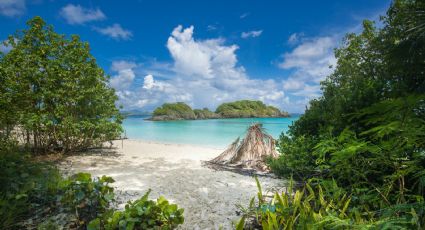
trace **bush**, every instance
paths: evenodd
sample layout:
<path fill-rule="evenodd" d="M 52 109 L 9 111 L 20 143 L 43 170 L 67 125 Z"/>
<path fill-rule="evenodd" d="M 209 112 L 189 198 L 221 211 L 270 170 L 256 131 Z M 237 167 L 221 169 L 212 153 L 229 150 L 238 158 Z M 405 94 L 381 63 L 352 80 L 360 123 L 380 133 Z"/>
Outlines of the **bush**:
<path fill-rule="evenodd" d="M 114 195 L 113 188 L 108 185 L 114 181 L 111 177 L 103 176 L 100 178 L 92 179 L 90 173 L 78 173 L 63 182 L 63 195 L 61 199 L 62 204 L 76 214 L 79 225 L 85 226 L 89 221 L 97 217 L 108 210 L 111 202 L 114 200 Z"/>
<path fill-rule="evenodd" d="M 258 186 L 257 203 L 255 205 L 255 197 L 252 198 L 250 204 L 247 208 L 240 207 L 243 213 L 243 216 L 237 225 L 237 229 L 242 229 L 261 228 L 265 230 L 284 229 L 408 229 L 419 229 L 423 226 L 420 219 L 425 210 L 425 204 L 423 201 L 403 207 L 394 205 L 382 210 L 375 212 L 369 210 L 351 206 L 352 196 L 343 189 L 337 186 L 336 181 L 320 181 L 310 180 L 298 190 L 294 190 L 292 179 L 289 186 L 286 191 L 281 193 L 275 192 L 271 199 L 267 200 L 265 195 L 262 192 L 261 186 L 257 178 L 255 178 Z"/>
<path fill-rule="evenodd" d="M 7 150 L 1 148 L 0 156 L 0 229 L 18 229 L 22 228 L 22 221 L 31 218 L 37 219 L 49 214 L 56 206 L 56 195 L 59 191 L 58 184 L 61 179 L 59 171 L 50 164 L 32 161 L 29 156 L 10 146 Z"/>
<path fill-rule="evenodd" d="M 122 229 L 126 229 L 130 230 L 135 229 L 150 229 L 157 228 L 166 230 L 175 228 L 184 222 L 183 213 L 184 209 L 179 209 L 176 204 L 171 204 L 163 197 L 158 198 L 156 202 L 148 199 L 150 190 L 141 198 L 134 201 L 129 201 L 124 211 L 118 211 L 105 213 L 101 218 L 98 218 L 90 222 L 87 228 L 92 230 L 103 229 L 109 230 Z"/>
<path fill-rule="evenodd" d="M 284 175 L 282 176 L 292 175 L 299 179 L 303 179 L 312 175 L 317 172 L 316 168 L 317 166 L 315 160 L 310 151 L 310 149 L 314 146 L 314 142 L 310 139 L 303 136 L 296 138 L 291 138 L 285 135 L 286 134 L 282 134 L 277 142 L 277 147 L 280 153 L 279 157 L 275 159 L 268 159 L 268 163 L 274 173 L 278 175 Z"/>

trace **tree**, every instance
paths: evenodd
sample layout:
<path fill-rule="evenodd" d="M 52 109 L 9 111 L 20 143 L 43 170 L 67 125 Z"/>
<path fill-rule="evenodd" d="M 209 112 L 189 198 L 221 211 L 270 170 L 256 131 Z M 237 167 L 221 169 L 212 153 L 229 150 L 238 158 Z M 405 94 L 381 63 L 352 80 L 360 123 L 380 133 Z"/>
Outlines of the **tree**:
<path fill-rule="evenodd" d="M 337 61 L 336 70 L 321 83 L 323 94 L 320 98 L 313 100 L 303 116 L 290 127 L 289 136 L 282 134 L 278 144 L 281 154 L 277 160 L 271 161 L 270 165 L 273 171 L 282 175 L 292 174 L 303 179 L 309 179 L 323 185 L 330 181 L 335 182 L 352 196 L 349 210 L 360 210 L 368 221 L 383 220 L 390 218 L 402 220 L 401 226 L 421 228 L 425 225 L 425 185 L 425 59 L 424 20 L 423 14 L 425 7 L 424 1 L 406 0 L 395 0 L 382 19 L 382 26 L 377 29 L 371 21 L 364 21 L 361 34 L 348 34 L 345 38 L 342 46 L 334 51 Z"/>
<path fill-rule="evenodd" d="M 7 42 L 11 49 L 8 53 L 0 56 L 0 80 L 3 84 L 0 88 L 2 95 L 0 99 L 0 105 L 3 111 L 0 115 L 0 127 L 2 135 L 7 138 L 12 136 L 23 138 L 27 146 L 38 152 L 57 150 L 65 152 L 81 150 L 117 137 L 122 131 L 119 111 L 115 104 L 117 100 L 114 90 L 108 86 L 108 77 L 97 64 L 95 58 L 91 55 L 88 43 L 82 42 L 76 34 L 68 38 L 64 35 L 55 33 L 52 26 L 47 26 L 41 17 L 36 17 L 26 22 L 29 28 L 18 32 L 10 36 Z M 11 130 L 17 130 L 14 134 Z"/>

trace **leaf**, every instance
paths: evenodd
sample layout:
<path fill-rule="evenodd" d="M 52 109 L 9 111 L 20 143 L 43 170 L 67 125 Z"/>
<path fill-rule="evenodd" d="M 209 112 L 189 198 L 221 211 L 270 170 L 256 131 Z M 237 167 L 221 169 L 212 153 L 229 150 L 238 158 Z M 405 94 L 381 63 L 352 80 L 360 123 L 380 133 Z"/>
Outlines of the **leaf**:
<path fill-rule="evenodd" d="M 245 225 L 245 216 L 243 216 L 239 221 L 236 227 L 236 230 L 243 230 Z"/>

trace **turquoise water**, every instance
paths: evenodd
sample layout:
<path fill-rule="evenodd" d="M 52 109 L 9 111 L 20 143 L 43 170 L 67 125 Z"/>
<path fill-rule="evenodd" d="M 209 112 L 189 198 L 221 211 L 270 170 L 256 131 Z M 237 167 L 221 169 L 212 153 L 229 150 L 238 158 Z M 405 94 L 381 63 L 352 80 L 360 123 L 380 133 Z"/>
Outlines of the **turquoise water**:
<path fill-rule="evenodd" d="M 175 143 L 188 144 L 212 147 L 223 148 L 227 146 L 231 143 L 238 137 L 243 137 L 246 130 L 250 125 L 256 122 L 262 123 L 267 133 L 268 133 L 277 139 L 282 132 L 288 131 L 288 126 L 292 124 L 300 116 L 295 116 L 288 118 L 253 118 L 231 119 L 192 120 L 182 121 L 152 121 L 144 120 L 149 116 L 132 116 L 125 119 L 123 124 L 127 137 L 131 139 L 140 139 L 160 142 L 165 143 Z"/>

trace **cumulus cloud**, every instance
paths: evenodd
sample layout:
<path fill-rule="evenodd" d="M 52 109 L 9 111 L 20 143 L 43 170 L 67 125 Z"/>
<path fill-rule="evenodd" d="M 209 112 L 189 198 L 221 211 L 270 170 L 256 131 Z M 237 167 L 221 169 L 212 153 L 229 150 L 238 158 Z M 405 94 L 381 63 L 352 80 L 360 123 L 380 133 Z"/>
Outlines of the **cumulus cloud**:
<path fill-rule="evenodd" d="M 121 102 L 126 109 L 135 109 L 150 110 L 165 102 L 172 102 L 183 101 L 195 108 L 209 107 L 214 110 L 220 103 L 243 99 L 261 100 L 268 104 L 274 105 L 286 110 L 290 99 L 284 93 L 282 84 L 272 79 L 255 79 L 247 75 L 243 66 L 238 65 L 236 51 L 239 46 L 232 44 L 226 44 L 225 39 L 208 39 L 200 40 L 194 38 L 194 26 L 184 28 L 178 25 L 172 32 L 167 41 L 167 47 L 173 60 L 170 64 L 158 63 L 141 64 L 135 68 L 136 78 L 130 89 L 123 89 L 118 92 Z M 137 84 L 137 76 L 143 76 L 141 83 Z"/>
<path fill-rule="evenodd" d="M 111 37 L 111 38 L 119 40 L 119 39 L 126 40 L 130 39 L 132 36 L 132 32 L 126 29 L 122 28 L 120 24 L 119 24 L 116 23 L 111 26 L 110 26 L 103 28 L 94 28 L 95 30 L 104 35 Z"/>
<path fill-rule="evenodd" d="M 320 86 L 321 85 L 314 85 L 304 84 L 301 89 L 293 93 L 293 95 L 299 96 L 305 98 L 311 99 L 319 97 L 321 95 Z"/>
<path fill-rule="evenodd" d="M 310 77 L 312 77 L 320 81 L 332 71 L 329 67 L 336 64 L 336 60 L 334 56 L 333 51 L 336 45 L 336 38 L 330 37 L 320 37 L 309 41 L 306 41 L 297 46 L 292 52 L 285 53 L 283 56 L 283 61 L 279 65 L 280 68 L 287 69 L 297 69 L 298 74 L 306 74 Z"/>
<path fill-rule="evenodd" d="M 227 46 L 223 45 L 224 41 L 223 39 L 211 39 L 200 41 L 194 41 L 193 34 L 194 26 L 185 29 L 179 24 L 173 31 L 167 42 L 167 47 L 174 60 L 174 67 L 176 72 L 189 76 L 197 76 L 201 78 L 215 78 L 214 71 L 227 71 L 232 69 L 236 64 L 237 60 L 235 52 L 238 48 L 238 46 L 234 45 Z"/>
<path fill-rule="evenodd" d="M 72 25 L 79 24 L 84 24 L 87 22 L 104 20 L 106 17 L 103 12 L 99 9 L 91 9 L 85 8 L 79 5 L 69 4 L 67 5 L 61 9 L 60 14 L 67 22 L 67 23 Z"/>
<path fill-rule="evenodd" d="M 25 13 L 26 7 L 25 0 L 1 0 L 0 3 L 0 14 L 7 17 L 14 17 L 22 15 Z"/>
<path fill-rule="evenodd" d="M 308 99 L 319 97 L 321 94 L 319 82 L 327 76 L 334 70 L 330 67 L 336 65 L 336 60 L 334 56 L 333 51 L 337 43 L 337 38 L 335 37 L 324 36 L 310 39 L 304 39 L 291 51 L 283 54 L 283 60 L 279 63 L 279 67 L 283 69 L 292 71 L 289 77 L 283 81 L 283 89 L 287 91 L 292 95 Z M 292 39 L 294 40 L 297 35 L 294 35 Z M 289 40 L 291 42 L 291 36 Z"/>
<path fill-rule="evenodd" d="M 168 86 L 165 83 L 156 81 L 155 80 L 152 74 L 149 74 L 144 77 L 144 79 L 143 88 L 149 90 L 153 90 L 164 91 L 166 86 Z"/>
<path fill-rule="evenodd" d="M 253 30 L 255 31 L 242 32 L 241 34 L 241 38 L 245 38 L 243 39 L 249 38 L 253 38 L 261 36 L 261 35 L 263 31 L 264 30 Z"/>
<path fill-rule="evenodd" d="M 283 89 L 288 90 L 295 90 L 300 89 L 305 85 L 303 80 L 298 79 L 294 78 L 289 78 L 283 82 Z"/>
<path fill-rule="evenodd" d="M 110 85 L 114 88 L 119 91 L 123 91 L 128 89 L 130 87 L 134 80 L 135 76 L 133 69 L 137 65 L 133 62 L 121 61 L 116 61 L 112 63 L 112 65 L 111 69 L 116 72 L 118 73 L 112 77 L 110 81 Z"/>

